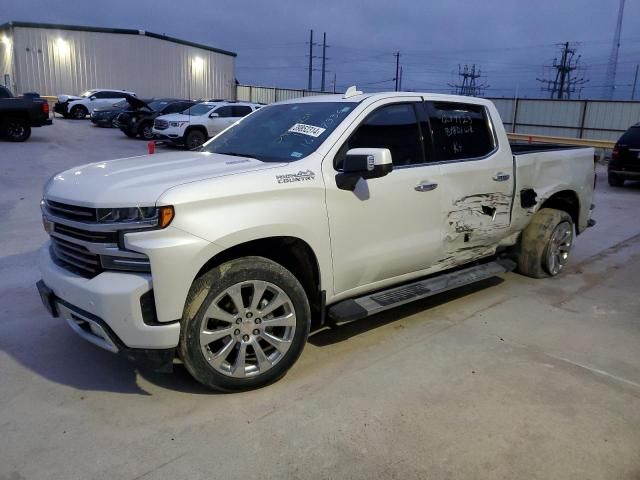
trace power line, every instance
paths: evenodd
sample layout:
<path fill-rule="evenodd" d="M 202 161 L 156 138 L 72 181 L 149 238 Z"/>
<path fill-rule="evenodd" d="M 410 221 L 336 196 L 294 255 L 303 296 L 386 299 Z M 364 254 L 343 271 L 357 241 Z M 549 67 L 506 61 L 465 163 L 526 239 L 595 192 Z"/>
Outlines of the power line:
<path fill-rule="evenodd" d="M 570 42 L 565 42 L 562 46 L 561 60 L 554 59 L 553 64 L 550 68 L 555 69 L 555 77 L 553 80 L 537 78 L 537 80 L 545 85 L 541 90 L 550 92 L 550 98 L 565 99 L 570 99 L 572 93 L 576 92 L 576 86 L 579 87 L 589 81 L 581 77 L 572 76 L 572 73 L 578 69 L 578 64 L 581 57 L 579 54 L 576 58 L 576 49 L 570 46 Z"/>
<path fill-rule="evenodd" d="M 449 84 L 449 86 L 455 88 L 454 93 L 458 95 L 475 96 L 482 96 L 489 85 L 484 83 L 480 84 L 476 83 L 476 80 L 482 77 L 481 70 L 479 67 L 476 71 L 476 66 L 474 63 L 470 68 L 465 64 L 463 69 L 459 64 L 458 67 L 458 76 L 462 79 L 461 83 L 453 84 Z"/>

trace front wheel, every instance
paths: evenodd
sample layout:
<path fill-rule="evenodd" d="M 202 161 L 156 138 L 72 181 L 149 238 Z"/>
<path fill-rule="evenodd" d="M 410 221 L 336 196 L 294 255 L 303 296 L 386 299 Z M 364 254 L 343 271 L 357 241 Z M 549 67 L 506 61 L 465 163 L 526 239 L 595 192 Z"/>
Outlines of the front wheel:
<path fill-rule="evenodd" d="M 295 276 L 279 264 L 262 257 L 245 257 L 227 262 L 214 268 L 197 279 L 191 287 L 181 326 L 179 353 L 186 367 L 195 379 L 211 389 L 228 392 L 255 389 L 269 384 L 283 376 L 299 357 L 308 337 L 311 317 L 309 303 L 303 288 Z"/>
<path fill-rule="evenodd" d="M 31 127 L 26 119 L 18 118 L 8 118 L 4 128 L 6 137 L 9 141 L 16 142 L 24 142 L 30 137 L 31 133 Z"/>
<path fill-rule="evenodd" d="M 71 109 L 70 114 L 73 119 L 80 120 L 85 118 L 88 113 L 87 109 L 83 106 L 79 105 L 76 105 Z"/>
<path fill-rule="evenodd" d="M 200 130 L 192 130 L 187 133 L 185 140 L 185 144 L 188 149 L 193 149 L 198 147 L 202 145 L 206 141 L 206 137 L 204 133 Z"/>
<path fill-rule="evenodd" d="M 573 243 L 574 231 L 574 224 L 570 215 L 563 211 L 550 208 L 544 208 L 537 212 L 523 232 L 519 247 L 518 258 L 518 271 L 522 274 L 535 278 L 542 278 L 557 275 L 566 266 Z"/>
<path fill-rule="evenodd" d="M 141 138 L 145 140 L 152 140 L 154 139 L 153 126 L 151 123 L 144 123 L 139 129 L 139 133 Z"/>

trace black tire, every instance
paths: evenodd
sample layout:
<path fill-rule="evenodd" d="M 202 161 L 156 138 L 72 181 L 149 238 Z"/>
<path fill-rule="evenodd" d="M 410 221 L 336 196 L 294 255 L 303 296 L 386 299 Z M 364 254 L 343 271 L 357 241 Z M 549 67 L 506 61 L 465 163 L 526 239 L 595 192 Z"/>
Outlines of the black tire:
<path fill-rule="evenodd" d="M 295 276 L 280 265 L 263 257 L 252 256 L 232 260 L 212 269 L 195 280 L 190 290 L 181 322 L 180 342 L 178 348 L 178 353 L 188 370 L 195 379 L 210 389 L 226 392 L 232 392 L 256 389 L 272 383 L 282 377 L 298 359 L 307 341 L 311 320 L 309 303 L 303 288 Z M 295 328 L 287 351 L 262 373 L 258 373 L 253 376 L 244 376 L 245 369 L 254 367 L 248 363 L 242 369 L 243 378 L 233 378 L 230 373 L 221 373 L 206 359 L 204 351 L 210 346 L 201 346 L 200 337 L 204 322 L 211 322 L 204 316 L 217 299 L 219 305 L 227 290 L 237 283 L 267 282 L 282 290 L 290 301 L 295 318 Z M 242 345 L 250 337 L 242 338 L 235 333 L 237 342 L 223 357 L 238 355 Z M 238 319 L 242 324 L 238 326 L 244 329 L 244 323 L 251 322 L 248 312 L 245 319 Z M 229 344 L 235 339 L 230 333 L 226 339 Z M 248 296 L 247 303 L 250 304 L 254 299 Z M 253 318 L 256 323 L 261 321 L 257 316 Z M 231 316 L 242 316 L 238 312 Z M 268 321 L 266 315 L 263 327 Z M 236 325 L 229 323 L 235 329 Z M 251 342 L 259 340 L 252 338 Z M 247 307 L 247 312 L 252 311 Z M 268 308 L 268 304 L 262 308 Z"/>
<path fill-rule="evenodd" d="M 610 186 L 615 187 L 620 187 L 624 186 L 625 179 L 619 177 L 616 173 L 609 172 L 608 175 L 608 182 Z"/>
<path fill-rule="evenodd" d="M 206 135 L 201 130 L 197 129 L 193 129 L 186 133 L 185 140 L 185 147 L 188 149 L 193 149 L 198 147 L 205 143 L 207 139 Z"/>
<path fill-rule="evenodd" d="M 138 133 L 141 139 L 149 141 L 154 139 L 153 126 L 153 124 L 149 122 L 144 122 L 138 129 Z"/>
<path fill-rule="evenodd" d="M 14 117 L 11 117 L 6 120 L 2 130 L 3 130 L 4 135 L 10 142 L 23 142 L 30 138 L 31 134 L 31 127 L 26 119 Z"/>
<path fill-rule="evenodd" d="M 537 212 L 523 232 L 518 249 L 518 271 L 522 274 L 534 278 L 543 278 L 557 275 L 559 271 L 554 271 L 550 268 L 549 259 L 552 238 L 559 227 L 568 223 L 571 230 L 570 247 L 573 242 L 574 223 L 570 215 L 564 211 L 548 208 L 543 208 Z"/>
<path fill-rule="evenodd" d="M 123 131 L 124 134 L 129 138 L 135 138 L 137 137 L 137 133 L 135 132 L 127 131 Z"/>
<path fill-rule="evenodd" d="M 70 111 L 70 115 L 72 119 L 80 120 L 86 118 L 88 111 L 84 106 L 80 105 L 75 105 Z"/>

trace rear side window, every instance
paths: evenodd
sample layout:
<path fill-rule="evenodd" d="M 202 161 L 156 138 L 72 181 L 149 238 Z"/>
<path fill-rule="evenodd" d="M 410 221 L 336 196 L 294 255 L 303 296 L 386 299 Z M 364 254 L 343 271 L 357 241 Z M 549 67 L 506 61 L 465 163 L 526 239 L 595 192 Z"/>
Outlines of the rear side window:
<path fill-rule="evenodd" d="M 620 138 L 617 143 L 620 145 L 628 146 L 633 148 L 640 147 L 640 126 L 633 126 L 626 131 Z"/>
<path fill-rule="evenodd" d="M 219 117 L 224 118 L 233 117 L 233 107 L 228 105 L 226 106 L 222 106 L 215 110 L 215 113 L 217 113 Z"/>
<path fill-rule="evenodd" d="M 344 156 L 348 150 L 355 148 L 387 148 L 391 152 L 393 164 L 397 166 L 419 164 L 424 163 L 424 158 L 416 115 L 413 104 L 406 103 L 388 105 L 380 108 L 369 115 L 360 125 L 341 149 L 336 160 L 336 167 L 340 168 Z"/>
<path fill-rule="evenodd" d="M 232 109 L 232 116 L 235 117 L 243 117 L 251 113 L 252 111 L 251 107 L 247 106 L 233 106 Z"/>
<path fill-rule="evenodd" d="M 434 141 L 435 160 L 461 160 L 482 157 L 494 150 L 494 140 L 489 125 L 486 109 L 480 105 L 444 102 L 432 102 L 427 105 Z"/>

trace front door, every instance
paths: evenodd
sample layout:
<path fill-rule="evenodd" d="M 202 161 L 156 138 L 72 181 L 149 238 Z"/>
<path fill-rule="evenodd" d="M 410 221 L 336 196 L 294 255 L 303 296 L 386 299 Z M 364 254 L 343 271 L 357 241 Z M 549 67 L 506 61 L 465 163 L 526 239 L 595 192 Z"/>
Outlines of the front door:
<path fill-rule="evenodd" d="M 408 97 L 398 104 L 398 99 L 381 101 L 369 107 L 345 133 L 325 158 L 323 164 L 334 273 L 334 291 L 335 295 L 380 288 L 392 283 L 415 276 L 432 267 L 441 258 L 442 244 L 442 228 L 440 220 L 442 191 L 439 166 L 429 164 L 430 145 L 425 151 L 423 144 L 423 131 L 416 115 L 421 99 Z M 385 177 L 359 181 L 354 191 L 339 190 L 336 185 L 335 176 L 347 151 L 353 148 L 388 148 L 392 155 L 393 171 Z"/>

